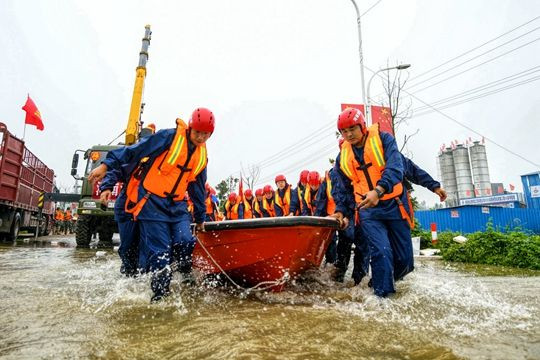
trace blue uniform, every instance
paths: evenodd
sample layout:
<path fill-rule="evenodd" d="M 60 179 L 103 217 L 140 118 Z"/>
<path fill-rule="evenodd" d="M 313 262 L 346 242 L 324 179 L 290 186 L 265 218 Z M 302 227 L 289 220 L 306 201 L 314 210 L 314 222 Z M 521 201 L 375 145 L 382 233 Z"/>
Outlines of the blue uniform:
<path fill-rule="evenodd" d="M 372 278 L 374 291 L 377 296 L 385 296 L 395 292 L 394 280 L 402 278 L 414 269 L 414 263 L 410 233 L 410 228 L 406 220 L 402 218 L 398 203 L 395 199 L 379 201 L 378 206 L 358 211 L 360 228 L 355 230 L 355 245 L 364 256 L 369 251 L 372 270 Z M 390 134 L 381 132 L 380 136 L 384 151 L 385 167 L 380 180 L 376 184 L 389 191 L 397 184 L 403 181 L 404 173 L 404 164 L 394 138 Z M 340 212 L 353 221 L 356 207 L 353 187 L 350 180 L 340 169 L 340 153 L 335 162 L 336 183 L 332 190 L 332 194 L 336 203 L 336 212 Z M 362 162 L 364 149 L 353 146 L 353 153 L 358 162 Z M 409 212 L 406 190 L 400 196 L 401 201 Z"/>
<path fill-rule="evenodd" d="M 155 195 L 151 195 L 137 217 L 142 235 L 139 254 L 139 265 L 144 271 L 153 271 L 152 288 L 156 296 L 164 295 L 168 292 L 171 276 L 168 266 L 172 260 L 177 263 L 180 271 L 186 274 L 190 272 L 192 261 L 191 257 L 195 243 L 190 227 L 191 215 L 188 209 L 187 201 L 183 200 L 177 201 L 167 197 L 163 198 Z M 128 164 L 139 163 L 142 158 L 149 157 L 150 165 L 157 156 L 168 150 L 175 136 L 176 129 L 164 129 L 153 135 L 145 138 L 135 145 L 113 150 L 104 162 L 110 169 L 118 169 L 123 165 Z M 194 181 L 189 183 L 187 189 L 190 198 L 194 205 L 193 217 L 196 223 L 203 223 L 205 218 L 205 185 L 207 178 L 206 168 L 198 174 Z M 139 189 L 139 201 L 146 192 L 141 183 Z M 188 152 L 195 151 L 195 145 L 188 140 Z"/>
<path fill-rule="evenodd" d="M 133 219 L 132 215 L 125 212 L 126 190 L 126 184 L 135 166 L 121 166 L 121 169 L 112 169 L 107 172 L 100 186 L 100 191 L 112 190 L 117 182 L 123 182 L 124 186 L 118 196 L 115 202 L 114 212 L 114 216 L 118 226 L 120 237 L 120 244 L 118 252 L 122 262 L 121 272 L 128 276 L 133 276 L 137 274 L 138 268 L 140 233 L 138 225 Z"/>

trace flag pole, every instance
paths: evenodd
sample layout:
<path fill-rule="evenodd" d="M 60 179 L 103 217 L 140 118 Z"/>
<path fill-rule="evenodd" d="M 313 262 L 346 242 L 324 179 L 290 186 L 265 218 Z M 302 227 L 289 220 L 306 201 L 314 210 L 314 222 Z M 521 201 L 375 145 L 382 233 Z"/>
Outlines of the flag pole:
<path fill-rule="evenodd" d="M 23 135 L 22 140 L 24 140 L 25 136 L 26 126 L 26 122 L 25 122 L 23 130 Z"/>

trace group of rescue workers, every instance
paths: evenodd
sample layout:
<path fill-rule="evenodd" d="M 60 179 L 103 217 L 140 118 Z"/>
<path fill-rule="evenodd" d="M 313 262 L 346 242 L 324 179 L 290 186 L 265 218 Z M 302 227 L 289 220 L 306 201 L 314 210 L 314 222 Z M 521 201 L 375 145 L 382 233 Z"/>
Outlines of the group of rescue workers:
<path fill-rule="evenodd" d="M 73 232 L 75 220 L 72 214 L 70 207 L 67 207 L 65 211 L 58 206 L 55 211 L 54 217 L 54 221 L 53 234 L 72 234 Z"/>
<path fill-rule="evenodd" d="M 136 144 L 110 151 L 104 161 L 89 176 L 90 181 L 102 180 L 100 187 L 102 201 L 109 201 L 114 185 L 119 181 L 126 183 L 115 203 L 115 218 L 118 223 L 121 242 L 118 250 L 122 261 L 121 272 L 128 276 L 148 272 L 152 273 L 151 288 L 153 292 L 152 301 L 158 301 L 168 294 L 173 271 L 181 272 L 184 283 L 194 283 L 192 272 L 192 254 L 196 239 L 190 228 L 191 221 L 195 222 L 195 232 L 204 230 L 204 221 L 228 220 L 299 215 L 334 217 L 339 222 L 340 228 L 326 252 L 326 262 L 336 266 L 335 281 L 343 282 L 350 261 L 352 245 L 355 245 L 352 278 L 356 286 L 371 271 L 369 283 L 376 295 L 384 297 L 395 292 L 395 283 L 415 268 L 410 231 L 414 224 L 409 191 L 411 182 L 427 188 L 437 194 L 443 202 L 446 198 L 446 191 L 431 176 L 399 152 L 393 135 L 379 131 L 378 123 L 368 127 L 360 110 L 347 108 L 338 116 L 337 127 L 342 136 L 339 145 L 340 150 L 333 167 L 322 176 L 316 171 L 302 171 L 295 189 L 282 174 L 275 177 L 276 191 L 268 184 L 254 193 L 249 188 L 242 194 L 231 193 L 225 204 L 225 215 L 221 214 L 214 189 L 207 184 L 207 154 L 205 144 L 215 130 L 214 114 L 206 108 L 196 108 L 187 124 L 181 119 L 176 119 L 176 128 L 149 132 Z"/>

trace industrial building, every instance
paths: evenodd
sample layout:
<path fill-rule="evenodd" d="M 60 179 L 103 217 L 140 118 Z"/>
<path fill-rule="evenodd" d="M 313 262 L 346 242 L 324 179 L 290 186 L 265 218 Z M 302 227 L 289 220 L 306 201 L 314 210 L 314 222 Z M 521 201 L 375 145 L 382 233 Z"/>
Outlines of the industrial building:
<path fill-rule="evenodd" d="M 439 231 L 455 231 L 463 233 L 471 233 L 477 231 L 484 231 L 488 223 L 502 231 L 518 230 L 536 234 L 540 234 L 540 171 L 527 174 L 521 176 L 524 193 L 506 192 L 502 183 L 491 183 L 485 146 L 479 142 L 474 142 L 465 145 L 452 143 L 452 147 L 443 147 L 437 159 L 442 185 L 448 192 L 448 198 L 446 202 L 446 208 L 434 210 L 418 211 L 416 217 L 423 229 L 427 229 L 434 223 Z"/>
<path fill-rule="evenodd" d="M 448 198 L 446 202 L 446 207 L 454 207 L 464 205 L 486 205 L 506 207 L 523 207 L 524 203 L 523 194 L 509 193 L 505 191 L 502 183 L 491 183 L 490 179 L 486 148 L 482 142 L 478 141 L 465 143 L 467 144 L 460 144 L 452 143 L 451 147 L 442 148 L 442 149 L 437 159 L 442 185 L 448 193 Z"/>

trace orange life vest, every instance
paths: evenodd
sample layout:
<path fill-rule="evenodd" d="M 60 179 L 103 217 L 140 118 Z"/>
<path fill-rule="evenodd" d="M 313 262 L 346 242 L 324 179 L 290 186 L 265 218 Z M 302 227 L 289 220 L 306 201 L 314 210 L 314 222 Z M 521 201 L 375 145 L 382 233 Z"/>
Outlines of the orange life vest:
<path fill-rule="evenodd" d="M 214 216 L 214 204 L 212 200 L 211 195 L 208 195 L 206 199 L 205 200 L 206 210 L 206 214 L 213 216 Z"/>
<path fill-rule="evenodd" d="M 62 211 L 61 210 L 57 210 L 55 214 L 55 220 L 59 221 L 63 221 L 64 219 L 64 215 Z"/>
<path fill-rule="evenodd" d="M 267 211 L 271 218 L 272 217 L 276 217 L 274 206 L 274 201 L 272 201 L 269 203 L 267 198 L 265 197 L 263 197 L 263 209 Z"/>
<path fill-rule="evenodd" d="M 307 185 L 304 194 L 304 199 L 310 212 L 313 217 L 315 214 L 316 207 L 314 203 L 315 202 L 318 191 L 318 188 L 316 192 L 315 191 L 315 196 L 312 200 L 311 195 L 311 188 L 308 186 Z"/>
<path fill-rule="evenodd" d="M 125 210 L 129 213 L 132 213 L 135 219 L 142 209 L 150 195 L 158 196 L 163 198 L 170 197 L 176 201 L 182 201 L 185 197 L 187 189 L 189 183 L 195 181 L 196 177 L 205 169 L 207 162 L 207 153 L 205 144 L 196 147 L 192 153 L 188 155 L 188 127 L 181 119 L 177 119 L 177 126 L 175 136 L 168 150 L 159 155 L 153 162 L 148 170 L 143 175 L 136 170 L 129 181 L 126 192 L 127 198 Z M 145 192 L 144 198 L 138 201 L 138 189 L 141 182 Z"/>
<path fill-rule="evenodd" d="M 228 200 L 227 201 L 225 205 L 226 217 L 229 220 L 235 220 L 239 218 L 239 212 L 238 214 L 239 205 L 241 204 L 237 203 L 233 205 L 232 206 Z"/>
<path fill-rule="evenodd" d="M 243 198 L 244 210 L 244 219 L 249 219 L 253 218 L 252 203 L 253 199 L 252 197 L 251 201 L 246 199 L 247 198 Z"/>
<path fill-rule="evenodd" d="M 283 198 L 279 195 L 279 190 L 275 190 L 275 204 L 281 208 L 283 213 L 283 216 L 287 216 L 290 211 L 291 187 L 288 183 Z"/>
<path fill-rule="evenodd" d="M 255 198 L 253 209 L 253 213 L 258 215 L 259 218 L 262 218 L 263 216 L 263 212 L 262 214 L 260 202 L 256 199 Z"/>
<path fill-rule="evenodd" d="M 368 128 L 368 132 L 364 147 L 363 162 L 361 164 L 356 160 L 352 146 L 349 142 L 345 141 L 341 147 L 340 160 L 340 168 L 345 175 L 350 179 L 354 189 L 355 202 L 358 204 L 362 202 L 366 193 L 374 189 L 377 183 L 381 178 L 386 166 L 384 155 L 384 151 L 379 131 L 379 124 L 374 124 Z M 402 218 L 407 220 L 410 226 L 413 227 L 410 217 L 404 207 L 400 197 L 403 192 L 403 186 L 400 181 L 391 190 L 383 195 L 379 200 L 386 200 L 395 199 L 398 203 Z"/>
<path fill-rule="evenodd" d="M 70 210 L 66 210 L 65 214 L 64 215 L 64 220 L 72 220 L 72 215 Z"/>
<path fill-rule="evenodd" d="M 332 185 L 331 180 L 329 175 L 329 171 L 326 171 L 325 177 L 326 183 L 327 204 L 327 214 L 330 215 L 334 214 L 335 212 L 336 207 L 335 202 L 331 193 L 332 189 Z"/>

